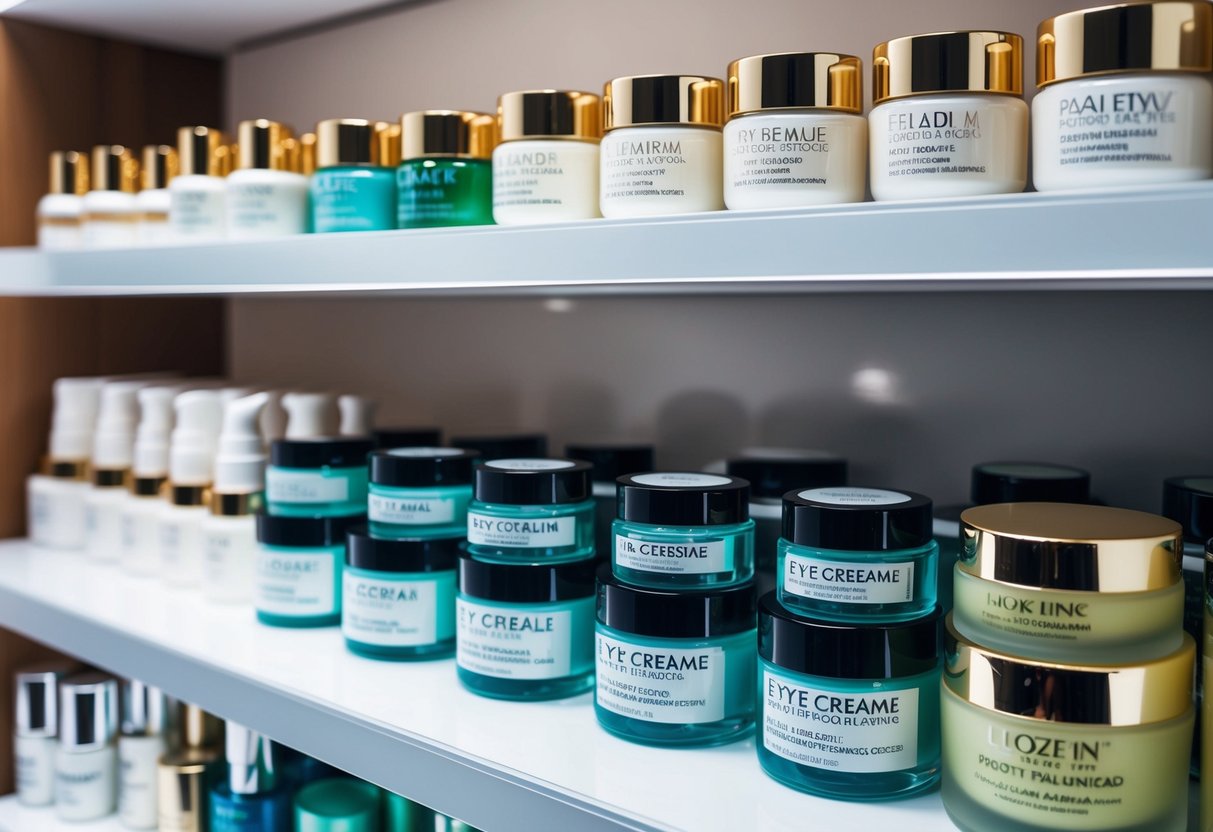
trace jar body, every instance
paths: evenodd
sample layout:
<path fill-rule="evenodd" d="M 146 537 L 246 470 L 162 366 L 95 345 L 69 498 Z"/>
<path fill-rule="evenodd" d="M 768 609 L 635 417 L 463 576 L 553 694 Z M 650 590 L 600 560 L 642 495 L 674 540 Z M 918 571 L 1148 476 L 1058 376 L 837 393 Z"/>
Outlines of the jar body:
<path fill-rule="evenodd" d="M 292 832 L 293 827 L 290 789 L 282 788 L 251 794 L 234 794 L 227 783 L 220 783 L 209 793 L 209 821 L 208 832 Z"/>
<path fill-rule="evenodd" d="M 253 239 L 306 233 L 308 217 L 308 177 L 289 171 L 257 169 L 244 169 L 232 172 L 226 179 L 226 209 L 227 237 L 234 239 Z"/>
<path fill-rule="evenodd" d="M 135 196 L 138 219 L 137 226 L 137 238 L 140 245 L 161 245 L 171 242 L 171 233 L 169 225 L 169 217 L 171 197 L 167 188 L 141 190 Z"/>
<path fill-rule="evenodd" d="M 473 491 L 471 485 L 424 488 L 408 488 L 387 486 L 371 483 L 369 487 L 368 506 L 367 510 L 370 531 L 377 537 L 392 538 L 432 538 L 461 537 L 466 535 L 468 507 Z"/>
<path fill-rule="evenodd" d="M 184 238 L 191 240 L 220 239 L 226 235 L 226 188 L 224 178 L 198 174 L 176 176 L 169 184 L 170 200 L 169 223 L 173 239 Z"/>
<path fill-rule="evenodd" d="M 74 822 L 92 820 L 110 815 L 115 811 L 116 795 L 116 750 L 112 745 L 89 751 L 69 752 L 61 747 L 57 749 L 55 767 L 55 813 L 61 820 Z"/>
<path fill-rule="evenodd" d="M 14 767 L 15 787 L 19 801 L 26 806 L 45 806 L 53 803 L 55 790 L 55 756 L 57 748 L 57 740 L 53 737 L 31 737 L 14 734 Z"/>
<path fill-rule="evenodd" d="M 69 250 L 81 248 L 83 244 L 82 215 L 83 210 L 82 197 L 74 194 L 47 194 L 40 199 L 36 211 L 38 229 L 37 234 L 37 246 L 45 250 Z"/>
<path fill-rule="evenodd" d="M 481 560 L 511 563 L 571 561 L 592 557 L 594 542 L 594 501 L 548 505 L 519 505 L 493 504 L 472 500 L 468 511 L 467 536 L 469 553 Z"/>
<path fill-rule="evenodd" d="M 313 174 L 310 187 L 313 231 L 317 233 L 388 230 L 395 229 L 397 225 L 397 188 L 395 171 L 389 168 L 366 166 L 337 166 L 319 169 Z"/>
<path fill-rule="evenodd" d="M 168 504 L 163 507 L 159 522 L 160 568 L 161 577 L 167 585 L 186 588 L 200 586 L 204 572 L 204 556 L 202 544 L 201 523 L 210 514 L 206 506 L 181 506 Z"/>
<path fill-rule="evenodd" d="M 325 466 L 318 468 L 288 468 L 270 465 L 266 471 L 266 500 L 269 513 L 287 516 L 347 516 L 365 513 L 368 499 L 368 471 L 365 465 L 343 468 Z"/>
<path fill-rule="evenodd" d="M 131 497 L 122 508 L 122 548 L 121 565 L 126 572 L 139 576 L 151 576 L 160 572 L 160 542 L 159 521 L 165 505 L 158 497 Z"/>
<path fill-rule="evenodd" d="M 103 563 L 114 563 L 121 557 L 122 542 L 122 510 L 129 497 L 129 493 L 124 486 L 100 487 L 94 485 L 89 491 L 85 499 L 86 555 L 92 560 Z"/>
<path fill-rule="evenodd" d="M 156 829 L 158 822 L 158 761 L 166 749 L 164 738 L 160 736 L 121 736 L 118 741 L 119 777 L 117 808 L 119 819 L 123 825 L 130 829 Z"/>
<path fill-rule="evenodd" d="M 498 145 L 493 151 L 493 216 L 497 224 L 510 225 L 555 222 L 594 218 L 599 216 L 599 147 L 597 142 L 553 139 L 516 140 Z"/>
<path fill-rule="evenodd" d="M 1183 560 L 1184 607 L 1183 628 L 1194 640 L 1197 645 L 1205 645 L 1205 628 L 1204 545 L 1185 542 Z M 1200 777 L 1204 726 L 1203 700 L 1204 663 L 1198 658 L 1195 667 L 1195 682 L 1194 689 L 1196 708 L 1190 769 L 1191 776 L 1195 779 Z"/>
<path fill-rule="evenodd" d="M 720 587 L 743 583 L 754 575 L 754 521 L 718 526 L 670 527 L 616 520 L 613 525 L 614 537 L 612 569 L 620 579 L 632 584 L 657 588 Z"/>
<path fill-rule="evenodd" d="M 347 646 L 352 652 L 372 658 L 391 659 L 434 658 L 448 655 L 454 650 L 456 571 L 407 573 L 374 571 L 346 566 L 343 572 L 342 632 Z"/>
<path fill-rule="evenodd" d="M 201 525 L 202 545 L 204 560 L 203 593 L 208 601 L 223 604 L 242 604 L 250 600 L 254 583 L 254 567 L 257 549 L 255 515 L 231 516 L 210 515 L 203 519 Z"/>
<path fill-rule="evenodd" d="M 611 130 L 601 142 L 600 208 L 603 217 L 640 217 L 720 210 L 724 208 L 722 167 L 723 141 L 720 129 L 687 125 L 674 126 L 628 127 Z"/>
<path fill-rule="evenodd" d="M 341 623 L 341 584 L 344 559 L 344 545 L 315 548 L 291 548 L 259 544 L 257 551 L 253 598 L 258 620 L 268 625 L 299 628 L 331 626 Z"/>
<path fill-rule="evenodd" d="M 493 224 L 492 209 L 492 165 L 489 159 L 432 158 L 406 160 L 397 169 L 398 208 L 397 228 L 421 228 Z"/>
<path fill-rule="evenodd" d="M 1213 175 L 1213 85 L 1205 74 L 1155 72 L 1073 79 L 1053 84 L 1039 91 L 1032 102 L 1033 182 L 1038 191 L 1074 188 L 1100 188 L 1206 179 Z"/>
<path fill-rule="evenodd" d="M 874 107 L 870 114 L 870 188 L 876 201 L 956 197 L 1021 192 L 1026 185 L 1028 145 L 1028 107 L 1020 97 L 996 94 L 944 94 L 914 96 L 886 101 Z"/>
<path fill-rule="evenodd" d="M 89 191 L 82 198 L 84 246 L 88 248 L 106 248 L 129 247 L 137 245 L 137 213 L 135 194 L 119 191 Z"/>

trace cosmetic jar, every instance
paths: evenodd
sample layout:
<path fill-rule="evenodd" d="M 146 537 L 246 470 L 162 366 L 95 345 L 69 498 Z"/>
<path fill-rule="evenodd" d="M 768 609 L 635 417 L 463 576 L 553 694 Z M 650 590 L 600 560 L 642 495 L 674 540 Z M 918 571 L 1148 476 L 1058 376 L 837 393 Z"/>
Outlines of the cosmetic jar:
<path fill-rule="evenodd" d="M 73 151 L 57 151 L 50 154 L 50 185 L 48 193 L 39 200 L 36 211 L 38 247 L 45 250 L 77 249 L 83 245 L 82 217 L 83 205 L 83 195 L 89 190 L 88 155 Z"/>
<path fill-rule="evenodd" d="M 370 478 L 368 504 L 369 529 L 378 537 L 462 537 L 466 535 L 468 505 L 472 497 L 473 470 L 479 453 L 456 448 L 430 447 L 401 447 L 373 452 L 370 456 Z"/>
<path fill-rule="evenodd" d="M 56 816 L 62 821 L 77 822 L 99 819 L 115 812 L 118 780 L 118 760 L 115 743 L 119 728 L 119 692 L 116 680 L 101 673 L 90 671 L 66 678 L 59 683 L 58 742 L 55 759 L 54 803 Z"/>
<path fill-rule="evenodd" d="M 1209 74 L 1213 67 L 1213 7 L 1209 3 L 1160 0 L 1103 6 L 1066 13 L 1044 20 L 1037 29 L 1037 94 L 1032 102 L 1033 182 L 1038 191 L 1077 188 L 1100 188 L 1206 179 L 1213 173 L 1213 89 Z"/>
<path fill-rule="evenodd" d="M 459 587 L 456 603 L 456 664 L 459 681 L 470 691 L 486 697 L 514 700 L 539 700 L 565 698 L 588 691 L 594 686 L 594 560 L 555 563 L 495 563 L 478 561 L 466 555 L 459 558 Z"/>
<path fill-rule="evenodd" d="M 454 649 L 455 621 L 456 563 L 463 538 L 387 539 L 373 537 L 364 530 L 356 529 L 348 533 L 343 577 L 342 630 L 347 647 L 356 654 L 379 659 L 421 659 L 449 655 Z"/>
<path fill-rule="evenodd" d="M 148 145 L 143 148 L 141 158 L 141 189 L 135 196 L 135 205 L 137 213 L 137 237 L 140 245 L 160 245 L 172 242 L 169 222 L 170 200 L 169 184 L 179 171 L 179 160 L 176 148 L 166 145 Z"/>
<path fill-rule="evenodd" d="M 378 428 L 373 431 L 373 438 L 377 449 L 387 450 L 399 448 L 414 447 L 443 447 L 441 430 L 437 428 L 417 428 L 396 427 L 392 428 Z"/>
<path fill-rule="evenodd" d="M 218 752 L 212 749 L 188 747 L 171 751 L 160 758 L 158 765 L 158 832 L 210 832 L 208 790 L 220 763 Z"/>
<path fill-rule="evenodd" d="M 1027 181 L 1028 137 L 1028 108 L 1022 97 L 1022 39 L 1019 35 L 996 31 L 961 31 L 903 37 L 877 45 L 873 59 L 873 107 L 870 113 L 870 189 L 877 201 L 968 196 L 1021 192 Z"/>
<path fill-rule="evenodd" d="M 757 752 L 763 771 L 790 788 L 830 798 L 859 801 L 901 798 L 932 788 L 940 778 L 939 706 L 941 665 L 940 632 L 942 613 L 937 609 L 913 621 L 881 623 L 844 623 L 798 616 L 781 606 L 772 592 L 760 600 L 758 618 L 758 699 L 760 710 Z"/>
<path fill-rule="evenodd" d="M 863 117 L 862 64 L 858 57 L 833 53 L 784 53 L 753 56 L 732 62 L 727 70 L 728 119 L 724 127 L 724 202 L 729 209 L 780 208 L 863 201 L 865 193 L 867 157 L 867 120 Z"/>
<path fill-rule="evenodd" d="M 253 599 L 258 620 L 269 625 L 288 627 L 318 627 L 336 625 L 341 622 L 342 578 L 347 532 L 354 527 L 365 524 L 365 516 L 306 517 L 257 514 L 257 537 L 256 576 Z"/>
<path fill-rule="evenodd" d="M 231 149 L 225 134 L 215 128 L 201 126 L 181 127 L 177 132 L 180 173 L 169 184 L 170 199 L 169 220 L 171 233 L 174 239 L 187 238 L 198 240 L 223 238 L 226 232 L 226 177 L 232 166 Z"/>
<path fill-rule="evenodd" d="M 272 442 L 269 466 L 266 471 L 266 497 L 269 514 L 301 516 L 341 516 L 365 514 L 368 500 L 368 457 L 374 446 L 368 438 L 322 437 L 311 439 L 285 439 Z"/>
<path fill-rule="evenodd" d="M 569 444 L 564 451 L 567 458 L 588 462 L 592 467 L 592 492 L 595 505 L 594 544 L 596 557 L 603 561 L 609 559 L 613 546 L 613 535 L 612 526 L 616 513 L 616 479 L 627 474 L 650 471 L 654 468 L 654 448 L 650 445 L 596 444 Z"/>
<path fill-rule="evenodd" d="M 600 98 L 594 94 L 575 91 L 536 90 L 506 93 L 499 98 L 497 107 L 502 140 L 492 153 L 493 217 L 498 224 L 511 225 L 587 219 L 599 216 L 599 146 L 602 136 L 602 111 Z"/>
<path fill-rule="evenodd" d="M 121 145 L 100 145 L 93 148 L 91 169 L 90 188 L 82 198 L 82 222 L 84 247 L 92 248 L 132 247 L 137 244 L 137 213 L 135 193 L 138 189 L 139 165 L 131 150 Z"/>
<path fill-rule="evenodd" d="M 18 669 L 15 674 L 15 714 L 13 738 L 14 785 L 19 802 L 25 806 L 49 806 L 54 800 L 55 768 L 58 728 L 59 681 L 68 673 L 69 665 L 45 664 L 38 666 Z"/>
<path fill-rule="evenodd" d="M 395 168 L 400 161 L 380 158 L 381 148 L 374 123 L 361 119 L 330 119 L 319 122 L 316 129 L 316 172 L 312 175 L 310 188 L 313 229 L 316 233 L 385 230 L 396 228 L 397 197 Z"/>
<path fill-rule="evenodd" d="M 240 121 L 237 134 L 238 144 L 236 167 L 226 179 L 226 209 L 227 237 L 234 239 L 255 239 L 306 233 L 308 224 L 308 179 L 298 172 L 298 156 L 290 127 L 278 122 L 262 119 Z"/>
<path fill-rule="evenodd" d="M 617 518 L 613 525 L 612 566 L 619 579 L 640 586 L 675 588 L 731 585 L 750 581 L 754 571 L 754 524 L 748 510 L 750 489 L 747 481 L 736 477 L 693 472 L 658 472 L 621 476 L 617 482 Z"/>
<path fill-rule="evenodd" d="M 171 715 L 168 697 L 159 689 L 136 680 L 125 680 L 121 687 L 121 710 L 120 735 L 117 742 L 118 766 L 117 816 L 121 824 L 128 829 L 156 829 L 158 824 L 158 762 L 168 749 L 169 720 Z"/>
<path fill-rule="evenodd" d="M 594 557 L 594 507 L 590 485 L 590 464 L 568 459 L 540 459 L 502 459 L 489 461 L 475 468 L 474 499 L 468 509 L 467 541 L 469 553 L 479 559 L 510 562 L 569 561 Z"/>
<path fill-rule="evenodd" d="M 600 206 L 603 217 L 638 217 L 723 210 L 722 141 L 721 129 L 724 121 L 724 84 L 720 79 L 690 75 L 648 75 L 616 78 L 605 85 L 603 101 L 605 135 L 601 143 Z"/>
<path fill-rule="evenodd" d="M 497 116 L 472 112 L 436 110 L 405 113 L 402 117 L 402 161 L 397 170 L 398 203 L 397 224 L 398 228 L 417 228 L 493 224 L 492 152 L 498 141 Z"/>
<path fill-rule="evenodd" d="M 379 832 L 382 797 L 380 789 L 371 783 L 348 777 L 337 777 L 317 781 L 301 788 L 294 798 L 295 832 Z"/>
<path fill-rule="evenodd" d="M 950 623 L 945 634 L 945 665 L 942 692 L 942 798 L 949 817 L 963 832 L 1043 832 L 1047 830 L 1182 832 L 1186 828 L 1189 751 L 1193 718 L 1191 690 L 1195 645 L 1185 633 L 1176 650 L 1148 660 L 1111 665 L 1086 665 L 1051 663 L 982 647 L 963 637 Z"/>

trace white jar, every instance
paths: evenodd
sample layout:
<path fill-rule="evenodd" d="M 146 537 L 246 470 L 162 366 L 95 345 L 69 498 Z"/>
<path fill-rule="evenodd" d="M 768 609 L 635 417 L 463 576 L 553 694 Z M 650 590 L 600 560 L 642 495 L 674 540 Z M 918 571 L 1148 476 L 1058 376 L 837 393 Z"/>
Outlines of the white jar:
<path fill-rule="evenodd" d="M 181 128 L 178 132 L 178 146 L 180 174 L 170 182 L 169 233 L 177 241 L 218 239 L 226 234 L 225 181 L 231 162 L 231 156 L 225 135 L 215 128 L 195 126 Z"/>
<path fill-rule="evenodd" d="M 125 247 L 136 245 L 136 214 L 135 195 L 138 172 L 138 163 L 129 149 L 120 145 L 101 145 L 93 148 L 90 189 L 82 198 L 83 246 L 92 248 Z"/>
<path fill-rule="evenodd" d="M 58 717 L 58 682 L 62 675 L 62 667 L 44 666 L 17 671 L 15 679 L 16 699 L 14 741 L 15 785 L 19 801 L 26 806 L 47 806 L 54 800 L 54 766 Z"/>
<path fill-rule="evenodd" d="M 88 190 L 88 159 L 82 154 L 72 151 L 68 152 L 55 152 L 50 155 L 50 188 L 47 194 L 40 199 L 36 211 L 38 247 L 48 250 L 79 249 L 83 244 L 82 220 L 83 204 L 82 195 Z"/>
<path fill-rule="evenodd" d="M 784 53 L 748 57 L 730 63 L 728 75 L 729 118 L 724 128 L 724 202 L 730 210 L 794 207 L 864 200 L 867 160 L 867 121 L 862 116 L 862 65 L 858 57 L 831 53 Z"/>
<path fill-rule="evenodd" d="M 225 516 L 212 514 L 201 521 L 202 550 L 204 559 L 203 590 L 206 600 L 221 604 L 241 604 L 250 602 L 255 578 L 254 566 L 257 554 L 256 523 L 254 514 Z"/>
<path fill-rule="evenodd" d="M 142 189 L 136 194 L 137 224 L 136 233 L 140 245 L 160 245 L 171 241 L 168 222 L 171 198 L 167 185 L 179 172 L 179 158 L 176 148 L 164 145 L 150 145 L 143 148 L 141 169 Z"/>
<path fill-rule="evenodd" d="M 226 178 L 226 219 L 227 237 L 235 239 L 250 239 L 306 233 L 308 217 L 308 179 L 293 169 L 295 160 L 288 151 L 289 128 L 277 122 L 260 119 L 240 122 L 238 129 L 239 167 Z"/>
<path fill-rule="evenodd" d="M 118 694 L 116 681 L 95 672 L 69 678 L 60 685 L 60 731 L 55 763 L 55 803 L 57 816 L 62 820 L 76 822 L 97 819 L 113 813 L 116 805 L 117 773 L 117 757 L 114 745 L 118 720 Z"/>
<path fill-rule="evenodd" d="M 1213 35 L 1213 5 L 1206 2 L 1177 2 L 1162 0 L 1075 11 L 1044 20 L 1039 26 L 1037 40 L 1038 92 L 1032 103 L 1033 183 L 1038 191 L 1110 187 L 1206 179 L 1213 175 L 1213 86 L 1209 74 L 1213 67 L 1209 42 Z"/>
<path fill-rule="evenodd" d="M 119 764 L 117 806 L 119 820 L 127 829 L 156 829 L 158 820 L 158 761 L 167 749 L 166 737 L 169 715 L 169 701 L 162 691 L 136 680 L 129 680 L 123 684 L 121 735 L 118 740 L 118 756 Z"/>
<path fill-rule="evenodd" d="M 723 84 L 719 79 L 697 76 L 633 76 L 614 79 L 605 85 L 604 104 L 606 134 L 601 143 L 600 178 L 600 206 L 603 217 L 642 217 L 719 210 L 724 208 L 722 158 Z"/>
<path fill-rule="evenodd" d="M 1022 98 L 1022 39 L 1016 34 L 992 31 L 972 31 L 903 37 L 878 45 L 874 51 L 874 106 L 870 114 L 870 189 L 876 201 L 957 197 L 1021 192 L 1027 181 L 1028 109 Z"/>

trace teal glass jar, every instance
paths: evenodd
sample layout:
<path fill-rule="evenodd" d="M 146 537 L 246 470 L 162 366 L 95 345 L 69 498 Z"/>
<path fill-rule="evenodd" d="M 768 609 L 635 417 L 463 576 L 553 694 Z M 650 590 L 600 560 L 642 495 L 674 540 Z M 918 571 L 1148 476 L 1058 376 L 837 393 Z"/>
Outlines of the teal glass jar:
<path fill-rule="evenodd" d="M 690 472 L 662 472 L 626 475 L 617 479 L 617 518 L 613 525 L 612 567 L 616 576 L 630 584 L 658 588 L 687 588 L 741 584 L 752 579 L 754 571 L 754 524 L 749 515 L 749 482 L 736 477 Z"/>
<path fill-rule="evenodd" d="M 591 495 L 589 463 L 565 459 L 520 459 L 492 460 L 476 468 L 473 500 L 468 509 L 467 536 L 469 554 L 481 560 L 517 563 L 574 561 L 594 557 L 594 505 Z"/>
<path fill-rule="evenodd" d="M 346 537 L 349 530 L 365 523 L 365 516 L 305 517 L 257 514 L 256 578 L 253 596 L 257 619 L 263 623 L 283 627 L 319 627 L 338 625 L 341 620 L 342 578 Z"/>
<path fill-rule="evenodd" d="M 360 119 L 329 119 L 318 123 L 316 131 L 316 154 L 317 168 L 311 178 L 310 195 L 313 231 L 317 233 L 388 230 L 396 228 L 397 202 L 395 160 L 381 160 L 375 123 Z"/>
<path fill-rule="evenodd" d="M 266 499 L 268 514 L 305 517 L 366 515 L 368 494 L 368 475 L 367 456 L 373 449 L 372 441 L 365 439 L 337 437 L 310 439 L 287 439 L 275 441 L 271 446 L 270 463 L 266 471 Z"/>
<path fill-rule="evenodd" d="M 594 561 L 520 564 L 481 562 L 465 554 L 459 560 L 459 588 L 456 604 L 457 635 L 456 664 L 459 681 L 470 691 L 486 697 L 513 700 L 547 700 L 574 696 L 592 689 L 594 676 Z"/>
<path fill-rule="evenodd" d="M 418 538 L 425 537 L 462 537 L 466 535 L 468 506 L 471 500 L 474 466 L 479 457 L 478 453 L 457 448 L 421 447 L 403 447 L 373 452 L 370 457 L 370 479 L 367 511 L 371 533 L 380 537 Z"/>
<path fill-rule="evenodd" d="M 380 832 L 383 807 L 382 791 L 371 783 L 348 777 L 340 777 L 316 781 L 304 787 L 297 792 L 294 799 L 294 832 Z"/>
<path fill-rule="evenodd" d="M 829 487 L 787 493 L 783 502 L 783 535 L 778 544 L 777 594 L 779 602 L 791 611 L 836 621 L 868 623 L 910 620 L 930 613 L 936 605 L 938 546 L 932 538 L 932 500 L 918 493 L 859 487 Z"/>
<path fill-rule="evenodd" d="M 609 560 L 613 539 L 612 527 L 616 512 L 616 479 L 624 475 L 652 470 L 654 466 L 654 448 L 649 445 L 573 444 L 566 447 L 566 457 L 591 463 L 592 494 L 595 505 L 595 555 L 601 560 Z"/>
<path fill-rule="evenodd" d="M 605 730 L 631 742 L 663 746 L 712 746 L 747 737 L 754 725 L 755 625 L 755 597 L 752 583 L 676 592 L 633 586 L 620 581 L 605 564 L 599 570 L 597 595 L 595 715 Z"/>
<path fill-rule="evenodd" d="M 463 538 L 383 539 L 374 537 L 363 529 L 353 529 L 347 535 L 341 618 L 342 632 L 349 651 L 371 658 L 395 660 L 426 659 L 449 655 L 454 651 L 455 619 L 456 565 Z"/>
<path fill-rule="evenodd" d="M 404 114 L 402 118 L 402 161 L 396 171 L 398 198 L 397 226 L 402 229 L 493 224 L 492 207 L 492 172 L 491 157 L 498 138 L 497 121 L 495 115 L 456 111 L 419 111 Z"/>
<path fill-rule="evenodd" d="M 757 753 L 762 768 L 771 778 L 800 791 L 835 799 L 865 801 L 901 798 L 933 788 L 940 778 L 941 612 L 937 609 L 914 621 L 875 624 L 847 624 L 797 616 L 782 607 L 770 592 L 759 603 L 758 624 L 759 671 L 758 676 L 759 730 Z"/>

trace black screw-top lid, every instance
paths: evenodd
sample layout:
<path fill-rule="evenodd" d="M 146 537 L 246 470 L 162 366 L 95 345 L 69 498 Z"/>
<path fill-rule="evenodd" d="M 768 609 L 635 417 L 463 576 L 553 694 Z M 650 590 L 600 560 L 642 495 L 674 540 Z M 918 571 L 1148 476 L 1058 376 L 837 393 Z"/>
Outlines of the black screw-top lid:
<path fill-rule="evenodd" d="M 256 533 L 258 542 L 267 545 L 296 548 L 319 548 L 345 544 L 347 532 L 351 529 L 366 524 L 366 515 L 338 516 L 311 516 L 303 517 L 257 513 L 256 518 Z"/>
<path fill-rule="evenodd" d="M 622 520 L 644 524 L 680 526 L 731 525 L 749 520 L 750 485 L 746 480 L 737 477 L 697 472 L 652 472 L 619 477 L 617 481 L 617 517 Z"/>
<path fill-rule="evenodd" d="M 373 442 L 365 438 L 331 437 L 275 440 L 271 445 L 270 464 L 275 467 L 296 468 L 319 468 L 324 466 L 341 468 L 358 467 L 366 464 L 367 455 L 375 448 Z"/>
<path fill-rule="evenodd" d="M 755 627 L 755 590 L 753 580 L 727 587 L 671 591 L 646 588 L 626 583 L 614 576 L 609 564 L 603 564 L 598 571 L 597 598 L 597 620 L 605 626 L 627 633 L 657 638 L 705 638 L 730 635 L 747 631 Z"/>
<path fill-rule="evenodd" d="M 450 571 L 455 569 L 463 541 L 463 537 L 424 539 L 390 539 L 373 537 L 364 526 L 347 531 L 346 563 L 351 567 L 370 571 L 404 573 Z"/>
<path fill-rule="evenodd" d="M 788 490 L 845 485 L 847 481 L 848 462 L 842 457 L 821 456 L 817 457 L 745 457 L 728 460 L 727 467 L 728 474 L 749 480 L 753 497 L 781 498 Z"/>
<path fill-rule="evenodd" d="M 1164 481 L 1162 514 L 1182 525 L 1184 540 L 1203 544 L 1213 538 L 1213 475 L 1195 475 L 1168 478 Z"/>
<path fill-rule="evenodd" d="M 597 561 L 593 558 L 557 563 L 496 563 L 477 560 L 463 552 L 458 561 L 458 577 L 460 593 L 471 598 L 511 603 L 541 603 L 588 598 L 594 596 L 594 580 Z"/>
<path fill-rule="evenodd" d="M 575 503 L 590 499 L 591 493 L 590 475 L 591 467 L 589 463 L 575 460 L 552 458 L 509 458 L 489 461 L 475 468 L 474 499 L 482 502 L 515 505 L 541 505 Z"/>
<path fill-rule="evenodd" d="M 571 444 L 566 446 L 565 453 L 568 458 L 586 461 L 593 466 L 592 481 L 614 483 L 618 477 L 628 474 L 652 470 L 654 466 L 654 448 L 650 445 Z"/>
<path fill-rule="evenodd" d="M 373 433 L 373 437 L 376 447 L 380 449 L 386 449 L 408 447 L 438 447 L 442 445 L 440 428 L 421 428 L 390 428 L 376 429 Z"/>
<path fill-rule="evenodd" d="M 548 440 L 544 434 L 519 434 L 517 435 L 475 436 L 454 437 L 450 441 L 453 446 L 479 451 L 482 458 L 488 460 L 511 458 L 542 458 L 548 456 Z"/>
<path fill-rule="evenodd" d="M 942 610 L 937 606 L 928 616 L 904 622 L 851 624 L 803 617 L 790 612 L 777 603 L 775 591 L 765 593 L 759 603 L 758 620 L 758 652 L 763 659 L 787 670 L 813 676 L 842 679 L 889 679 L 913 676 L 932 670 L 939 665 Z"/>
<path fill-rule="evenodd" d="M 974 506 L 1013 502 L 1047 502 L 1090 503 L 1090 473 L 1075 467 L 1045 463 L 1023 462 L 989 462 L 975 465 L 972 470 L 970 498 Z"/>
<path fill-rule="evenodd" d="M 455 448 L 419 446 L 415 447 L 401 447 L 373 452 L 370 456 L 370 482 L 388 487 L 430 487 L 468 485 L 472 484 L 474 467 L 479 457 L 478 452 Z"/>
<path fill-rule="evenodd" d="M 859 551 L 883 551 L 914 548 L 925 545 L 932 539 L 932 500 L 914 492 L 851 486 L 842 486 L 792 491 L 783 496 L 782 538 L 797 544 L 822 549 Z"/>

